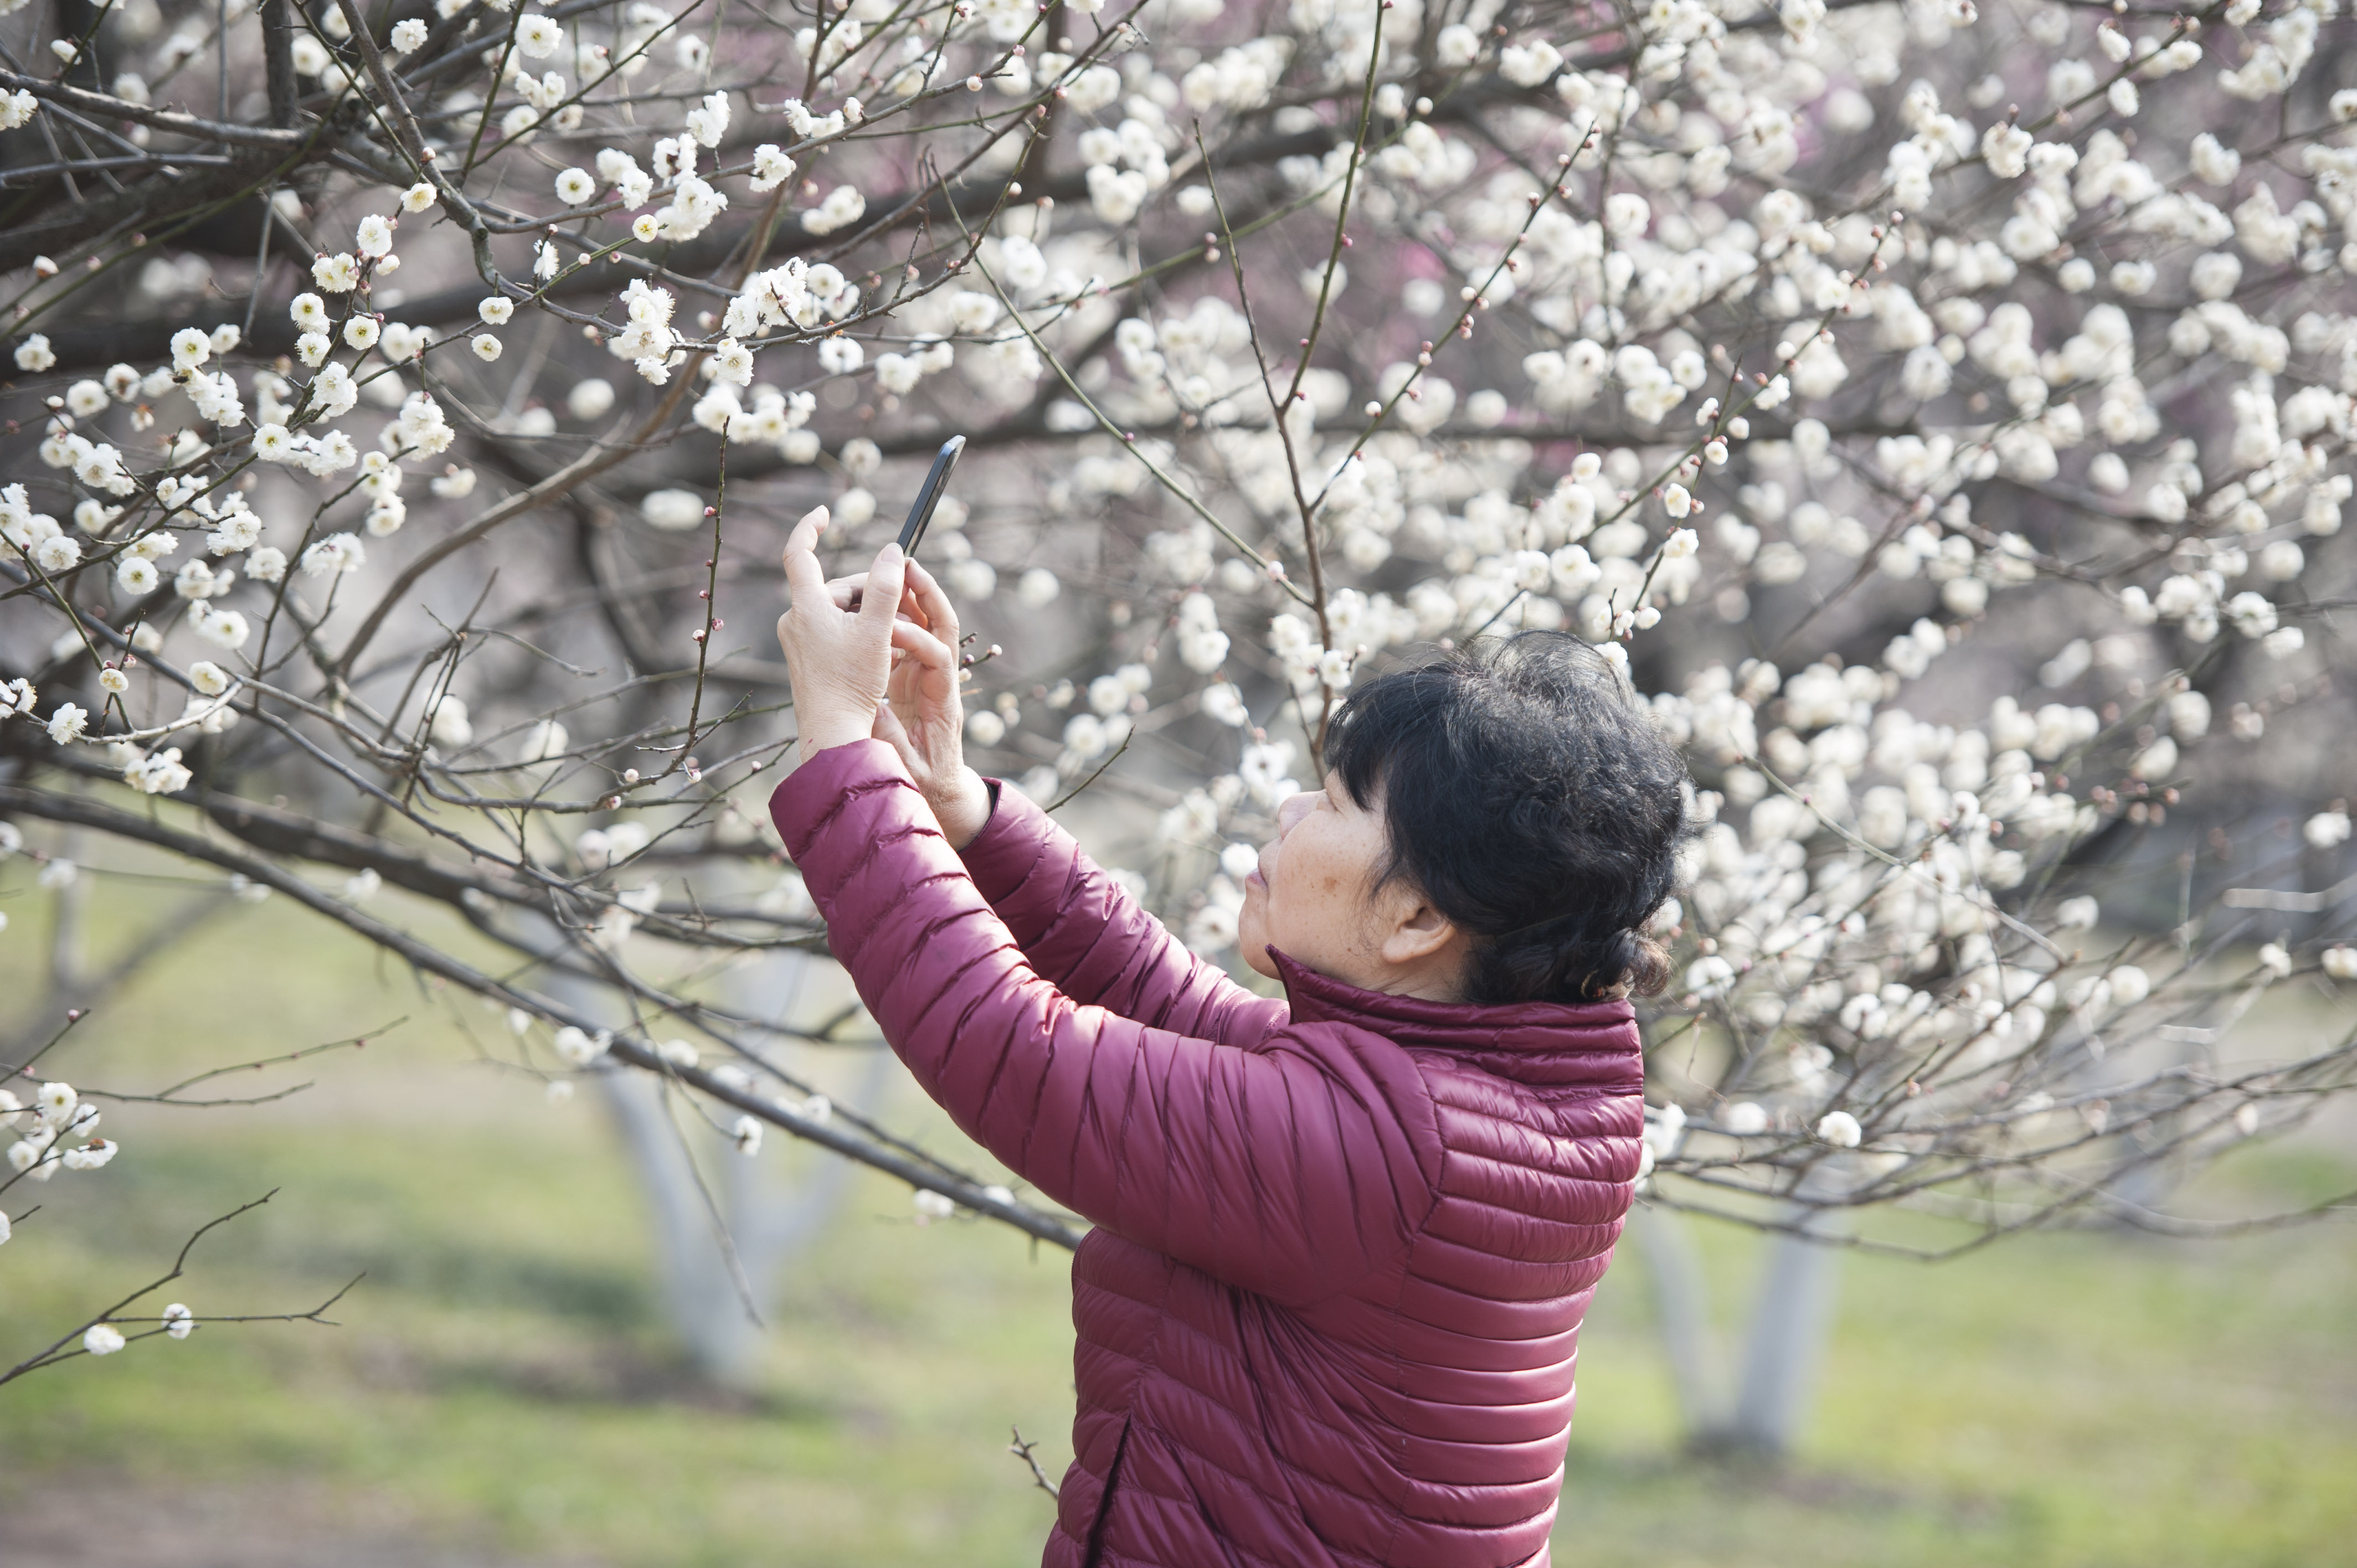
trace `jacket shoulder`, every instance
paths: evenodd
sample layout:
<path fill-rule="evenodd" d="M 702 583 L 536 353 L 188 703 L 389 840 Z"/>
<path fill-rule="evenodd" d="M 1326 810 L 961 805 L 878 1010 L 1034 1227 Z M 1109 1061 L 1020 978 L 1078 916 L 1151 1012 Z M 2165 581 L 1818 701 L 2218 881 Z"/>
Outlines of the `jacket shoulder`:
<path fill-rule="evenodd" d="M 1409 1151 L 1427 1184 L 1437 1183 L 1446 1144 L 1430 1085 L 1412 1051 L 1378 1031 L 1347 1021 L 1305 1020 L 1278 1012 L 1265 1034 L 1240 1047 L 1260 1055 L 1293 1058 L 1329 1085 L 1329 1091 L 1361 1107 L 1369 1126 L 1377 1129 L 1398 1150 Z"/>
<path fill-rule="evenodd" d="M 1523 1084 L 1439 1052 L 1415 1052 L 1414 1060 L 1425 1085 L 1446 1159 L 1440 1186 L 1443 1196 L 1550 1223 L 1588 1225 L 1616 1219 L 1626 1211 L 1638 1166 L 1643 1107 L 1641 1092 Z"/>

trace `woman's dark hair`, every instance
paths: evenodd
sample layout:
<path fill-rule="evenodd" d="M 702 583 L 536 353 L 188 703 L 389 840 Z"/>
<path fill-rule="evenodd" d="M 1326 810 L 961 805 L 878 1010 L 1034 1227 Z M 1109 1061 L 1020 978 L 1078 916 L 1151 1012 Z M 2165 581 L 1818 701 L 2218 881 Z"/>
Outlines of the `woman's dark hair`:
<path fill-rule="evenodd" d="M 1622 987 L 1651 995 L 1668 980 L 1668 957 L 1641 929 L 1672 890 L 1683 827 L 1684 768 L 1674 746 L 1631 693 L 1618 671 L 1589 645 L 1566 634 L 1529 631 L 1474 644 L 1434 661 L 1373 679 L 1351 695 L 1329 730 L 1325 760 L 1362 809 L 1380 801 L 1391 847 L 1382 880 L 1408 876 L 1443 914 L 1475 939 L 1465 984 L 1469 1002 L 1590 1000 Z"/>

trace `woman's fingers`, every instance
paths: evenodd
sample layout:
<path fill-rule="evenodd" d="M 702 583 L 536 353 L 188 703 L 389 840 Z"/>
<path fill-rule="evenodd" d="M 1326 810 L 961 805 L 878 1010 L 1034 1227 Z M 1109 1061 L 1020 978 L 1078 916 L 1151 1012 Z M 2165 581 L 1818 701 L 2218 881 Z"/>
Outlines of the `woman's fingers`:
<path fill-rule="evenodd" d="M 952 646 L 959 641 L 959 622 L 954 607 L 934 576 L 920 564 L 912 560 L 908 564 L 907 579 L 917 607 L 921 613 L 920 621 Z"/>
<path fill-rule="evenodd" d="M 952 648 L 931 633 L 905 619 L 894 621 L 891 645 L 929 668 L 943 671 L 955 671 L 956 656 Z"/>
<path fill-rule="evenodd" d="M 829 521 L 828 509 L 822 505 L 802 515 L 791 532 L 784 550 L 783 565 L 792 599 L 813 604 L 827 596 L 827 584 L 815 554 L 816 541 Z"/>
<path fill-rule="evenodd" d="M 935 759 L 923 749 L 888 704 L 879 704 L 875 716 L 872 737 L 888 744 L 900 757 L 911 779 L 930 800 L 939 782 L 939 772 Z"/>
<path fill-rule="evenodd" d="M 885 741 L 899 753 L 914 776 L 926 766 L 926 760 L 918 750 L 907 730 L 888 703 L 877 705 L 873 730 L 874 738 Z"/>
<path fill-rule="evenodd" d="M 826 586 L 831 600 L 838 609 L 850 613 L 859 611 L 864 606 L 867 574 L 864 572 L 829 580 Z M 899 613 L 920 626 L 929 626 L 931 620 L 920 608 L 915 592 L 912 588 L 903 592 Z"/>

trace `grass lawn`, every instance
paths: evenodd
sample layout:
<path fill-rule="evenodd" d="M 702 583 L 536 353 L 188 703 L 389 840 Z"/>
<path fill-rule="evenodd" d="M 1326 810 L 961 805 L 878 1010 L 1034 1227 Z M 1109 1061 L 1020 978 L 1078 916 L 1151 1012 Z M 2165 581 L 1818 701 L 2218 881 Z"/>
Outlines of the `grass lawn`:
<path fill-rule="evenodd" d="M 276 902 L 227 913 L 78 1032 L 58 1069 L 75 1082 L 129 1090 L 412 1016 L 370 1047 L 255 1078 L 256 1086 L 317 1079 L 312 1092 L 264 1109 L 106 1112 L 125 1152 L 111 1167 L 10 1194 L 10 1210 L 44 1204 L 0 1255 L 0 1367 L 162 1267 L 195 1224 L 274 1187 L 272 1203 L 211 1237 L 167 1294 L 206 1313 L 305 1309 L 365 1270 L 328 1326 L 227 1326 L 47 1371 L 0 1390 L 0 1561 L 15 1564 L 364 1563 L 1026 1564 L 1036 1561 L 1050 1507 L 1005 1446 L 1010 1424 L 1037 1439 L 1052 1475 L 1069 1455 L 1070 1337 L 1065 1258 L 996 1227 L 911 1224 L 906 1191 L 862 1177 L 819 1240 L 793 1262 L 757 1393 L 715 1393 L 683 1372 L 664 1339 L 651 1273 L 648 1211 L 594 1095 L 550 1107 L 533 1082 L 487 1066 L 436 999 Z M 2108 1236 L 2034 1236 L 1935 1267 L 1859 1254 L 1843 1261 L 1839 1319 L 1803 1451 L 1781 1471 L 1684 1459 L 1637 1247 L 1627 1247 L 1592 1316 L 1556 1551 L 1563 1564 L 2085 1565 L 2357 1564 L 2357 1229 L 2345 1220 L 2224 1243 L 2189 1245 Z M 2279 1197 L 2346 1185 L 2357 1161 L 2313 1148 L 2260 1154 L 2221 1179 Z M 43 901 L 16 896 L 0 950 L 0 999 L 27 995 Z M 1745 1234 L 1709 1229 L 1701 1237 L 1722 1298 L 1739 1301 L 1756 1249 Z M 883 1114 L 950 1147 L 955 1133 L 900 1082 Z M 788 1165 L 813 1157 L 776 1138 L 760 1158 Z M 176 1521 L 150 1556 L 137 1539 L 154 1519 Z"/>

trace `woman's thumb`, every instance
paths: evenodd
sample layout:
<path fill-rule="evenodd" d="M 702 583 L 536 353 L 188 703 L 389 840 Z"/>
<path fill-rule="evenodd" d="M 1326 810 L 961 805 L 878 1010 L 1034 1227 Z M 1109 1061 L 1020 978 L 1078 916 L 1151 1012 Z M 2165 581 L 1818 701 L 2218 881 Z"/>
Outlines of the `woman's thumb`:
<path fill-rule="evenodd" d="M 888 703 L 878 703 L 871 732 L 874 738 L 886 742 L 899 755 L 912 777 L 921 777 L 927 762 L 916 746 L 913 740 L 892 710 Z"/>
<path fill-rule="evenodd" d="M 860 614 L 865 620 L 882 622 L 888 632 L 898 616 L 906 574 L 906 558 L 896 542 L 887 543 L 875 558 L 865 586 Z"/>

